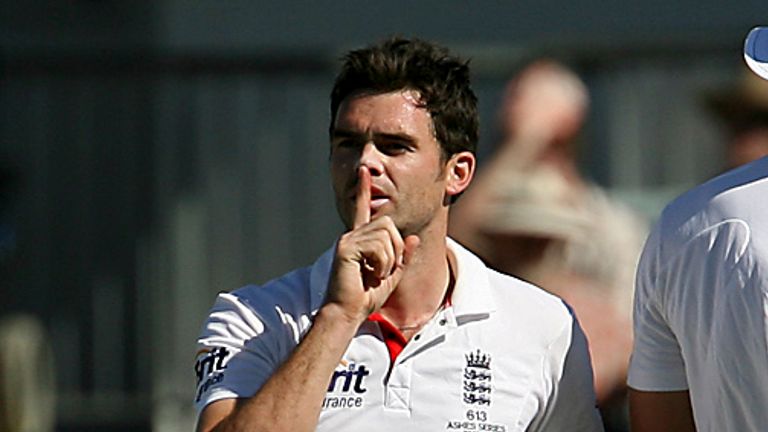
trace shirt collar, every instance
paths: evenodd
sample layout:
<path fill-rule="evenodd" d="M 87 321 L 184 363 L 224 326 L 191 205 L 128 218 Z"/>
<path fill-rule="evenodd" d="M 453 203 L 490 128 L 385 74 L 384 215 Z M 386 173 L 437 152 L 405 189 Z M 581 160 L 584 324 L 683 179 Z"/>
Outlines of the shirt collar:
<path fill-rule="evenodd" d="M 456 282 L 452 296 L 453 313 L 458 317 L 466 315 L 486 314 L 495 311 L 495 304 L 489 278 L 489 270 L 479 258 L 451 238 L 447 238 L 448 251 L 454 256 Z"/>

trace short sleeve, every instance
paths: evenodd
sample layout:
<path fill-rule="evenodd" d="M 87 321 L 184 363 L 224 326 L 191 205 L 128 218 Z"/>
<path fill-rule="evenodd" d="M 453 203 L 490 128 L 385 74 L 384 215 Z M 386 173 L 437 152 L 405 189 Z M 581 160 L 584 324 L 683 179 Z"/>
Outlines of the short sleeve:
<path fill-rule="evenodd" d="M 263 385 L 279 364 L 276 354 L 275 330 L 269 328 L 261 316 L 237 297 L 231 294 L 220 294 L 217 299 L 204 325 L 197 343 L 197 353 L 194 367 L 197 383 L 195 398 L 195 403 L 198 413 L 208 404 L 217 400 L 252 396 Z"/>
<path fill-rule="evenodd" d="M 637 272 L 633 313 L 634 345 L 628 375 L 628 385 L 636 390 L 645 391 L 679 391 L 688 389 L 684 362 L 680 345 L 669 324 L 663 305 L 664 294 L 669 287 L 663 286 L 671 281 L 662 275 L 661 238 L 657 228 L 648 239 L 639 263 Z"/>
<path fill-rule="evenodd" d="M 550 347 L 550 355 L 545 365 L 545 373 L 554 379 L 551 385 L 551 396 L 543 415 L 533 423 L 531 430 L 540 431 L 586 432 L 603 431 L 603 425 L 596 404 L 596 398 L 594 390 L 592 367 L 586 338 L 574 316 L 569 325 L 565 326 L 560 336 Z"/>

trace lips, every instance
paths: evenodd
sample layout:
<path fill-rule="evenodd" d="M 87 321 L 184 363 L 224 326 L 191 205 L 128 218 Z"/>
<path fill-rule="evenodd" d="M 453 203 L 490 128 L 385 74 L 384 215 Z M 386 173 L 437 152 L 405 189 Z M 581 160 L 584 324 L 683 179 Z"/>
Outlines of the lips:
<path fill-rule="evenodd" d="M 375 211 L 384 206 L 390 200 L 387 198 L 372 198 L 371 203 L 371 208 L 374 212 Z"/>
<path fill-rule="evenodd" d="M 375 186 L 372 186 L 370 191 L 371 195 L 371 199 L 384 198 L 388 198 L 388 195 L 381 189 L 374 185 Z"/>
<path fill-rule="evenodd" d="M 371 209 L 375 211 L 387 203 L 391 200 L 390 196 L 386 193 L 380 188 L 376 186 L 372 186 L 370 190 L 371 202 Z M 352 194 L 351 198 L 353 201 L 356 200 L 356 191 Z"/>
<path fill-rule="evenodd" d="M 371 209 L 375 211 L 385 205 L 389 200 L 389 196 L 381 189 L 375 186 L 372 186 L 370 191 L 371 195 Z"/>

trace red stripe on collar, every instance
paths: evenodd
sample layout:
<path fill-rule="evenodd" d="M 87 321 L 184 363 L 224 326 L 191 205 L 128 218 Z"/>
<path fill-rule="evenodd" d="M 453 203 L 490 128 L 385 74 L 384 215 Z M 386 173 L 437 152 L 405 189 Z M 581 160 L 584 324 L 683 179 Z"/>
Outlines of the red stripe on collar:
<path fill-rule="evenodd" d="M 407 343 L 406 339 L 400 330 L 379 313 L 373 313 L 368 318 L 369 321 L 376 322 L 379 326 L 381 330 L 383 338 L 388 350 L 390 358 L 390 363 L 393 365 L 397 357 L 402 351 Z"/>

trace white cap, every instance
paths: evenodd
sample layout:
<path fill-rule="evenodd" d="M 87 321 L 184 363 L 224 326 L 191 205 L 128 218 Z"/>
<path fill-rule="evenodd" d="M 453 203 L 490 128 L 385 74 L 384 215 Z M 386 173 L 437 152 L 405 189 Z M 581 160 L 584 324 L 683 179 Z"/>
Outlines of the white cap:
<path fill-rule="evenodd" d="M 763 26 L 759 26 L 753 28 L 746 37 L 744 48 L 744 55 L 745 61 L 750 69 L 759 76 L 764 79 L 768 80 L 768 27 Z"/>

